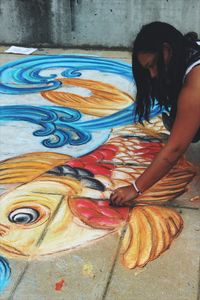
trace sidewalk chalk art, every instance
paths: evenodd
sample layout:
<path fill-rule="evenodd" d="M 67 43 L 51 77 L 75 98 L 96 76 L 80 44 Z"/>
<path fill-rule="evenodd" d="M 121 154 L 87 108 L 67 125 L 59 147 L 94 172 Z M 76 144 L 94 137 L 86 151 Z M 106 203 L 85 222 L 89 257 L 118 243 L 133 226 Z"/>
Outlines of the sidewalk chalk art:
<path fill-rule="evenodd" d="M 1 122 L 4 148 L 1 155 L 0 174 L 0 182 L 7 191 L 0 198 L 1 207 L 0 216 L 0 253 L 6 260 L 1 259 L 0 287 L 2 292 L 10 275 L 8 258 L 28 260 L 66 253 L 83 245 L 89 247 L 90 242 L 95 240 L 101 243 L 100 238 L 105 237 L 114 232 L 124 235 L 122 239 L 121 258 L 122 264 L 128 268 L 142 267 L 158 257 L 168 249 L 173 241 L 180 233 L 183 227 L 183 221 L 179 213 L 172 209 L 161 205 L 166 202 L 171 201 L 185 191 L 187 185 L 195 175 L 195 167 L 181 157 L 176 166 L 161 180 L 139 197 L 135 207 L 111 207 L 108 200 L 111 193 L 116 188 L 130 184 L 145 170 L 163 146 L 159 133 L 166 134 L 159 117 L 160 109 L 155 102 L 151 109 L 151 123 L 144 126 L 135 123 L 134 81 L 130 64 L 94 56 L 78 55 L 36 56 L 8 63 L 0 68 L 1 83 L 0 88 Z"/>

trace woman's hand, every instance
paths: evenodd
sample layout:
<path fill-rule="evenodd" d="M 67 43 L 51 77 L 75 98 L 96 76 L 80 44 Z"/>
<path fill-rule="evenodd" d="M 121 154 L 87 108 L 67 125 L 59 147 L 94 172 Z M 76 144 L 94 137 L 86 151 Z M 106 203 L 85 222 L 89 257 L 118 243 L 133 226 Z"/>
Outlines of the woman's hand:
<path fill-rule="evenodd" d="M 123 187 L 117 189 L 113 191 L 110 197 L 110 199 L 111 205 L 118 206 L 132 206 L 134 203 L 133 199 L 134 200 L 138 195 L 138 194 L 132 184 L 127 186 Z"/>

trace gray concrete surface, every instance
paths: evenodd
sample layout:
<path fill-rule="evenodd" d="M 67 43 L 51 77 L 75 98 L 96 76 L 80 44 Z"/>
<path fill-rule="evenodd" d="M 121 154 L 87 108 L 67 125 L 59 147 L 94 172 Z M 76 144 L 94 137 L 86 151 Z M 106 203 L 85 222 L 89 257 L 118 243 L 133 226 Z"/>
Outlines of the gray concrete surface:
<path fill-rule="evenodd" d="M 145 267 L 141 269 L 128 270 L 121 265 L 119 251 L 122 240 L 118 234 L 113 234 L 97 242 L 93 242 L 89 247 L 87 246 L 56 257 L 51 257 L 41 260 L 30 260 L 26 261 L 13 259 L 9 259 L 12 271 L 11 281 L 4 293 L 0 294 L 1 300 L 84 300 L 157 300 L 161 299 L 166 300 L 200 300 L 200 264 L 200 234 L 200 205 L 199 201 L 191 201 L 192 198 L 200 194 L 200 174 L 198 174 L 194 180 L 188 185 L 188 191 L 177 199 L 174 204 L 181 213 L 184 220 L 184 228 L 182 233 L 167 252 L 156 260 L 150 263 Z M 130 52 L 92 51 L 84 51 L 86 53 L 115 58 L 130 62 Z M 200 165 L 200 143 L 190 146 L 187 152 L 187 157 L 197 165 Z M 3 46 L 0 49 L 0 64 L 18 59 L 24 56 L 7 54 L 3 52 L 7 47 Z M 45 49 L 35 54 L 59 54 L 65 51 L 62 49 Z M 56 283 L 63 280 L 63 286 L 60 291 L 55 290 Z M 70 50 L 65 53 L 83 53 L 82 50 Z"/>
<path fill-rule="evenodd" d="M 184 33 L 191 31 L 195 31 L 200 35 L 200 21 L 199 17 L 200 7 L 200 2 L 197 0 L 150 0 L 81 0 L 31 0 L 27 1 L 23 0 L 0 0 L 0 27 L 4 29 L 0 31 L 0 44 L 30 45 L 57 47 L 92 47 L 109 48 L 113 47 L 126 48 L 131 46 L 136 34 L 143 24 L 158 20 L 170 23 Z"/>

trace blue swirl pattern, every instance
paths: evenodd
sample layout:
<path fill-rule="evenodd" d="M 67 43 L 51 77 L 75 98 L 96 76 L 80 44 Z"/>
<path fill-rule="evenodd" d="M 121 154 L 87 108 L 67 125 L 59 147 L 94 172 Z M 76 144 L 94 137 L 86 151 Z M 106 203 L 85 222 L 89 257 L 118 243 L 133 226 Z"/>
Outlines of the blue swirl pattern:
<path fill-rule="evenodd" d="M 51 74 L 47 76 L 41 76 L 40 72 L 47 69 L 51 69 L 66 68 L 61 74 L 65 77 L 71 78 L 80 77 L 83 70 L 97 70 L 97 71 L 120 75 L 130 80 L 133 80 L 132 71 L 130 64 L 123 62 L 93 56 L 83 55 L 47 55 L 45 56 L 34 56 L 8 63 L 0 67 L 0 93 L 11 94 L 21 94 L 39 92 L 46 90 L 52 90 L 58 88 L 62 83 L 55 79 L 57 78 L 57 74 Z"/>
<path fill-rule="evenodd" d="M 74 146 L 82 145 L 85 144 L 91 140 L 93 131 L 107 129 L 111 129 L 115 127 L 131 124 L 135 123 L 134 116 L 135 106 L 134 104 L 120 111 L 109 116 L 88 121 L 81 121 L 82 114 L 77 110 L 65 107 L 49 106 L 38 107 L 21 105 L 15 106 L 1 106 L 1 115 L 0 122 L 11 121 L 27 121 L 41 126 L 43 128 L 37 130 L 32 134 L 35 136 L 51 136 L 50 138 L 43 140 L 42 144 L 46 147 L 51 148 L 55 148 L 63 146 L 67 144 Z M 159 105 L 153 105 L 150 116 L 151 118 L 157 115 L 160 111 Z"/>
<path fill-rule="evenodd" d="M 135 103 L 122 110 L 109 116 L 88 121 L 82 121 L 83 114 L 74 109 L 64 107 L 52 106 L 46 106 L 38 107 L 26 105 L 1 106 L 1 122 L 14 121 L 27 121 L 38 125 L 42 128 L 37 130 L 32 134 L 35 136 L 51 136 L 43 140 L 42 144 L 46 147 L 51 148 L 55 148 L 63 146 L 67 144 L 74 146 L 83 145 L 90 141 L 92 137 L 92 132 L 97 130 L 110 129 L 114 127 L 126 125 L 134 123 L 135 107 Z M 53 74 L 46 76 L 41 76 L 39 72 L 49 69 L 55 69 L 62 68 L 66 69 L 61 74 L 65 77 L 80 77 L 83 70 L 95 70 L 108 73 L 120 75 L 124 77 L 129 81 L 133 81 L 132 70 L 131 66 L 126 63 L 114 60 L 85 55 L 52 55 L 50 56 L 34 56 L 9 63 L 0 67 L 0 93 L 11 94 L 19 94 L 39 92 L 46 90 L 50 90 L 58 88 L 61 84 L 57 79 L 57 74 Z M 161 112 L 157 104 L 152 107 L 150 117 L 152 118 Z"/>
<path fill-rule="evenodd" d="M 11 274 L 11 270 L 9 264 L 7 260 L 1 256 L 0 257 L 0 294 L 5 289 L 9 282 Z"/>
<path fill-rule="evenodd" d="M 81 118 L 81 113 L 74 109 L 62 107 L 55 107 L 51 106 L 39 107 L 20 105 L 15 106 L 5 106 L 1 107 L 1 116 L 0 121 L 27 121 L 39 125 L 43 128 L 35 131 L 33 134 L 35 136 L 47 136 L 51 135 L 51 138 L 46 139 L 42 142 L 45 147 L 51 148 L 55 148 L 60 147 L 66 144 L 73 145 L 79 145 L 84 144 L 91 140 L 91 134 L 74 123 Z"/>

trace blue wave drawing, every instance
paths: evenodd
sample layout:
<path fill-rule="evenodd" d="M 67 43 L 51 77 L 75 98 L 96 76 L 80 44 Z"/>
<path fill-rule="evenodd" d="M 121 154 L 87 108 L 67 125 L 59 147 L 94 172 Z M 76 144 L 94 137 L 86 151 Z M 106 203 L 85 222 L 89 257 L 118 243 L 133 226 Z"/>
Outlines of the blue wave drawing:
<path fill-rule="evenodd" d="M 101 118 L 94 120 L 87 121 L 83 122 L 76 123 L 84 129 L 93 131 L 94 130 L 98 130 L 111 128 L 128 125 L 133 124 L 137 122 L 137 119 L 135 119 L 135 104 L 132 104 L 126 108 L 111 115 Z M 151 107 L 151 109 L 149 117 L 150 119 L 155 117 L 161 113 L 161 109 L 157 102 L 156 102 L 154 106 Z"/>
<path fill-rule="evenodd" d="M 12 106 L 1 106 L 0 122 L 11 121 L 25 121 L 39 125 L 39 126 L 43 128 L 37 130 L 32 134 L 35 136 L 50 136 L 50 138 L 43 140 L 42 144 L 46 147 L 51 148 L 61 147 L 66 144 L 75 145 L 81 145 L 86 143 L 91 140 L 91 134 L 75 124 L 75 122 L 81 118 L 81 113 L 77 110 L 69 108 L 48 106 L 44 107 L 38 107 L 22 105 Z"/>
<path fill-rule="evenodd" d="M 74 146 L 82 145 L 85 144 L 91 140 L 93 131 L 107 129 L 111 129 L 115 127 L 126 125 L 134 123 L 135 106 L 134 104 L 120 111 L 109 116 L 91 120 L 82 121 L 83 114 L 82 114 L 77 110 L 70 108 L 54 106 L 46 106 L 38 107 L 25 105 L 3 106 L 1 107 L 0 122 L 17 121 L 25 121 L 39 125 L 42 128 L 35 131 L 32 135 L 41 137 L 51 136 L 47 139 L 43 140 L 42 144 L 46 147 L 51 148 L 57 148 L 68 144 Z M 160 108 L 158 105 L 154 105 L 151 110 L 150 117 L 152 118 L 160 113 Z"/>
<path fill-rule="evenodd" d="M 56 106 L 44 106 L 38 107 L 26 105 L 1 106 L 0 122 L 15 121 L 26 121 L 36 124 L 42 128 L 33 132 L 33 136 L 48 137 L 41 142 L 45 147 L 52 148 L 56 148 L 68 144 L 74 146 L 82 145 L 87 143 L 91 140 L 93 131 L 107 129 L 111 129 L 115 127 L 134 123 L 135 107 L 135 103 L 122 110 L 109 116 L 87 121 L 82 120 L 83 115 L 77 110 L 69 108 Z M 60 75 L 72 78 L 81 76 L 81 71 L 86 70 L 95 70 L 108 73 L 121 75 L 130 81 L 133 81 L 132 69 L 130 64 L 124 62 L 92 56 L 84 55 L 50 55 L 48 56 L 33 56 L 6 64 L 0 67 L 0 93 L 13 94 L 19 94 L 39 92 L 46 90 L 52 90 L 57 88 L 62 84 L 56 79 L 58 74 L 53 74 L 46 76 L 41 76 L 40 72 L 44 70 L 62 68 L 66 69 Z M 150 117 L 152 118 L 161 112 L 157 104 L 152 107 Z"/>
<path fill-rule="evenodd" d="M 47 55 L 43 56 L 34 56 L 8 63 L 0 67 L 0 93 L 11 94 L 21 94 L 39 92 L 46 90 L 52 90 L 58 88 L 62 83 L 55 79 L 58 77 L 57 74 L 51 74 L 47 76 L 41 76 L 40 72 L 44 70 L 50 69 L 65 68 L 65 70 L 60 74 L 65 77 L 71 78 L 80 77 L 83 70 L 95 70 L 103 72 L 121 75 L 129 80 L 133 81 L 132 69 L 130 64 L 110 59 L 109 59 L 86 55 Z"/>
<path fill-rule="evenodd" d="M 1 256 L 0 257 L 0 294 L 5 289 L 9 282 L 11 274 L 11 270 L 9 264 L 7 260 Z"/>

